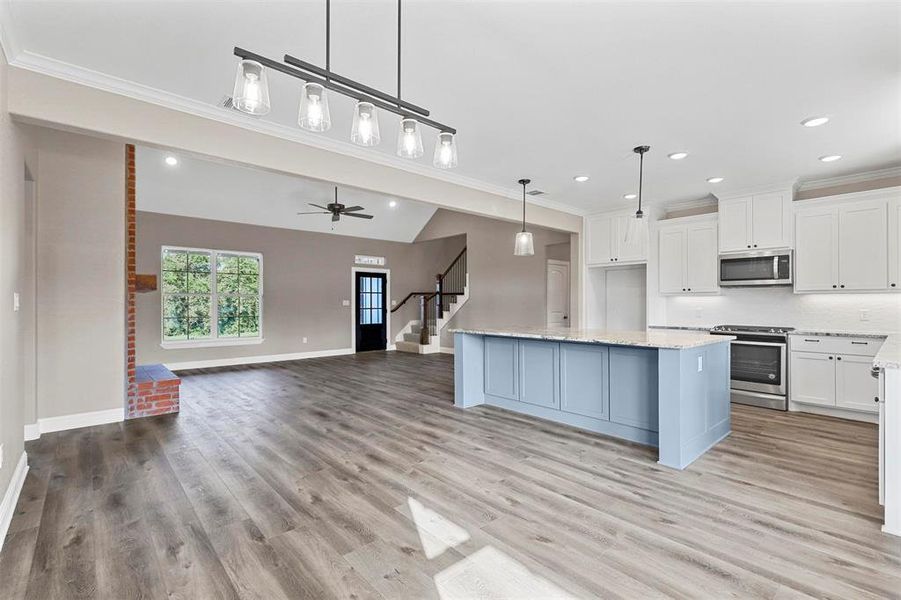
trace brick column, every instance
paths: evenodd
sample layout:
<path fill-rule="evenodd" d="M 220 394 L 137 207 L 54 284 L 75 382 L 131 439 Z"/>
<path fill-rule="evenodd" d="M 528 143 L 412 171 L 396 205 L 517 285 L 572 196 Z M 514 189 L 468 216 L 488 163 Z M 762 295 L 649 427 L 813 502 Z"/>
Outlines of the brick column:
<path fill-rule="evenodd" d="M 136 317 L 135 297 L 136 293 L 136 200 L 135 145 L 127 144 L 125 148 L 126 184 L 126 324 L 126 364 L 127 372 L 126 395 L 126 419 L 137 417 L 138 386 L 136 380 L 136 347 L 135 343 Z"/>

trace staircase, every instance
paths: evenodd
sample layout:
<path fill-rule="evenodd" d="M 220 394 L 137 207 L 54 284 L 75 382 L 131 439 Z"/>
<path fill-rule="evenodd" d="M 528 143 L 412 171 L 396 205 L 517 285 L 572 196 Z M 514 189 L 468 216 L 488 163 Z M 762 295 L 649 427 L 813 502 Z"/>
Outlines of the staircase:
<path fill-rule="evenodd" d="M 398 334 L 395 339 L 395 346 L 398 351 L 421 354 L 437 353 L 442 351 L 440 344 L 440 332 L 469 298 L 468 287 L 468 276 L 466 260 L 466 249 L 465 247 L 444 272 L 436 276 L 435 290 L 411 292 L 390 311 L 395 312 L 408 302 L 417 302 L 419 307 L 419 319 L 410 321 Z"/>

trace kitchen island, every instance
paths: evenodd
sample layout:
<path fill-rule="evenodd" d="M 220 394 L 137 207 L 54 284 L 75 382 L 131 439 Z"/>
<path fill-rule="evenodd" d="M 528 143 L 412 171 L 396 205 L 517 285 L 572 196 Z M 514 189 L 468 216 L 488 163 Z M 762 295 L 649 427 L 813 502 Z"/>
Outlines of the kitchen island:
<path fill-rule="evenodd" d="M 482 405 L 494 406 L 658 448 L 658 463 L 682 470 L 730 433 L 730 336 L 713 336 L 700 332 L 659 330 L 636 331 L 613 331 L 554 328 L 513 327 L 452 329 L 455 337 L 455 405 L 464 409 Z"/>

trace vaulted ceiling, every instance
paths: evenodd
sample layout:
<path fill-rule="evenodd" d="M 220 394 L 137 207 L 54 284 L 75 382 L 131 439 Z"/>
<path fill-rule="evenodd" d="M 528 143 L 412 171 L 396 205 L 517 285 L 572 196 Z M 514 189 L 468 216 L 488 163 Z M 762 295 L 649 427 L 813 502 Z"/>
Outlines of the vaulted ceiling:
<path fill-rule="evenodd" d="M 551 199 L 577 211 L 592 211 L 624 203 L 622 196 L 637 187 L 637 161 L 630 148 L 641 143 L 653 147 L 646 161 L 646 198 L 652 202 L 684 200 L 795 179 L 819 179 L 901 164 L 901 5 L 894 2 L 521 2 L 405 1 L 404 6 L 403 96 L 430 109 L 435 118 L 458 128 L 460 167 L 449 175 L 430 166 L 433 132 L 426 134 L 426 156 L 413 168 L 466 183 L 515 189 L 517 179 L 526 175 Z M 236 61 L 231 49 L 236 44 L 276 59 L 287 52 L 322 65 L 324 58 L 324 2 L 97 1 L 59 2 L 14 0 L 7 6 L 4 44 L 15 64 L 95 82 L 161 103 L 177 102 L 213 106 L 231 92 Z M 395 91 L 395 3 L 334 0 L 332 11 L 332 69 L 385 91 Z M 274 72 L 270 79 L 273 110 L 265 119 L 274 132 L 295 131 L 300 82 Z M 332 131 L 301 139 L 359 152 L 349 141 L 352 101 L 332 96 Z M 407 168 L 411 163 L 392 157 L 398 119 L 382 114 L 382 146 L 364 151 Z M 803 128 L 798 122 L 817 114 L 831 117 L 823 127 Z M 842 160 L 823 164 L 817 158 L 840 153 Z M 688 151 L 685 160 L 669 160 L 667 153 Z M 704 181 L 713 175 L 726 178 L 717 185 Z M 572 177 L 585 174 L 591 180 L 577 184 Z"/>

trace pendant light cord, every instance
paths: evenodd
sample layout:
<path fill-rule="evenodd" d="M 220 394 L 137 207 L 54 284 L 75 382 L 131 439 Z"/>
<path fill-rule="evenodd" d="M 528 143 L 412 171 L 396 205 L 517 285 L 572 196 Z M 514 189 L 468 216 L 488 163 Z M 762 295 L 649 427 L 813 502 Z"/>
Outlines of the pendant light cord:
<path fill-rule="evenodd" d="M 531 183 L 530 179 L 522 179 L 517 182 L 522 185 L 523 191 L 522 216 L 522 232 L 526 232 L 526 186 Z"/>
<path fill-rule="evenodd" d="M 325 68 L 329 75 L 326 76 L 326 80 L 330 82 L 330 72 L 331 74 L 330 65 L 330 0 L 326 0 L 326 53 Z"/>
<path fill-rule="evenodd" d="M 402 38 L 401 35 L 402 31 L 401 26 L 402 19 L 401 0 L 398 0 L 397 7 L 397 99 L 401 100 L 401 42 Z"/>
<path fill-rule="evenodd" d="M 639 199 L 637 215 L 643 215 L 641 208 L 642 204 L 642 198 L 643 176 L 643 162 L 644 152 L 640 152 L 640 166 L 639 189 Z"/>

